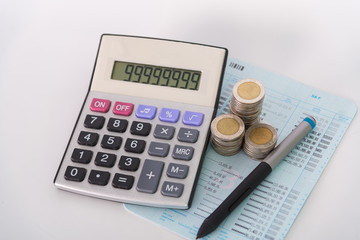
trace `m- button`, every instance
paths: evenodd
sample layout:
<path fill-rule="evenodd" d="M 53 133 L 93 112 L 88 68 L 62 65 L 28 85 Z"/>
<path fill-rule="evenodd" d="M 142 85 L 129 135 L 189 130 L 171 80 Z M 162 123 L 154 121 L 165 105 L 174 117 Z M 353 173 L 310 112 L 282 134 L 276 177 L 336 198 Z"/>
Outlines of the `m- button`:
<path fill-rule="evenodd" d="M 175 178 L 183 179 L 186 178 L 187 174 L 188 174 L 189 166 L 180 164 L 170 163 L 168 167 L 167 172 L 166 172 L 168 177 Z"/>
<path fill-rule="evenodd" d="M 177 145 L 175 145 L 172 155 L 173 158 L 175 159 L 184 160 L 188 161 L 192 159 L 194 150 L 194 148 L 192 147 Z"/>

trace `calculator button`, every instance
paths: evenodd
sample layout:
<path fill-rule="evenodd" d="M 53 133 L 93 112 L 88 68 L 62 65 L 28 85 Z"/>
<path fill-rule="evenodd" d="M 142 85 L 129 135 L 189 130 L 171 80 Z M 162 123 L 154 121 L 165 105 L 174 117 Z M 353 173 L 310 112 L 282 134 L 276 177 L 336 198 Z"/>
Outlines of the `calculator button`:
<path fill-rule="evenodd" d="M 176 109 L 164 108 L 162 108 L 159 115 L 159 118 L 161 121 L 168 122 L 176 123 L 178 120 L 180 115 L 180 111 Z"/>
<path fill-rule="evenodd" d="M 187 177 L 188 172 L 189 168 L 189 166 L 180 164 L 170 163 L 168 167 L 167 172 L 166 172 L 168 177 L 175 178 L 183 179 Z"/>
<path fill-rule="evenodd" d="M 195 143 L 197 141 L 199 133 L 199 131 L 195 129 L 184 128 L 180 128 L 179 132 L 177 137 L 179 141 L 184 142 Z"/>
<path fill-rule="evenodd" d="M 99 138 L 99 134 L 90 132 L 82 131 L 81 131 L 79 136 L 78 139 L 78 143 L 81 145 L 91 146 L 95 146 L 97 143 Z"/>
<path fill-rule="evenodd" d="M 106 186 L 108 182 L 110 177 L 110 173 L 108 172 L 101 171 L 95 170 L 91 170 L 88 180 L 89 183 L 92 184 Z"/>
<path fill-rule="evenodd" d="M 86 173 L 86 169 L 84 168 L 69 166 L 68 166 L 65 172 L 65 174 L 64 176 L 66 180 L 75 181 L 80 182 L 84 180 Z"/>
<path fill-rule="evenodd" d="M 148 154 L 152 156 L 165 157 L 167 156 L 169 151 L 170 145 L 165 143 L 153 142 L 151 142 L 148 150 Z"/>
<path fill-rule="evenodd" d="M 111 104 L 110 100 L 101 99 L 95 98 L 93 98 L 93 99 L 90 106 L 91 111 L 96 112 L 101 112 L 105 113 L 108 112 L 109 109 Z"/>
<path fill-rule="evenodd" d="M 108 135 L 104 135 L 101 142 L 101 145 L 103 148 L 116 150 L 119 149 L 122 142 L 122 138 L 120 137 Z"/>
<path fill-rule="evenodd" d="M 87 128 L 97 129 L 101 129 L 103 126 L 105 121 L 105 117 L 101 116 L 91 115 L 87 115 L 84 122 L 84 126 Z"/>
<path fill-rule="evenodd" d="M 113 109 L 113 113 L 117 115 L 130 116 L 133 110 L 133 107 L 134 105 L 130 103 L 120 102 L 115 102 Z"/>
<path fill-rule="evenodd" d="M 173 138 L 175 130 L 175 128 L 171 126 L 160 125 L 156 125 L 154 132 L 154 134 L 153 134 L 155 138 L 164 139 L 165 139 L 169 140 Z"/>
<path fill-rule="evenodd" d="M 130 130 L 131 134 L 136 135 L 144 136 L 148 136 L 150 132 L 151 128 L 151 124 L 149 123 L 134 121 L 131 126 Z"/>
<path fill-rule="evenodd" d="M 114 177 L 112 182 L 112 186 L 116 188 L 127 189 L 131 189 L 133 185 L 134 181 L 134 177 L 129 175 L 122 174 L 116 173 Z"/>
<path fill-rule="evenodd" d="M 130 152 L 136 153 L 140 153 L 144 152 L 145 147 L 146 143 L 144 140 L 141 140 L 129 138 L 126 140 L 125 147 L 125 151 Z"/>
<path fill-rule="evenodd" d="M 187 111 L 185 111 L 183 118 L 183 123 L 187 125 L 200 126 L 202 124 L 204 115 L 203 113 Z"/>
<path fill-rule="evenodd" d="M 145 105 L 140 104 L 137 109 L 136 114 L 136 115 L 138 118 L 149 119 L 154 119 L 154 118 L 156 114 L 157 108 L 155 106 L 151 106 Z"/>
<path fill-rule="evenodd" d="M 71 158 L 71 159 L 73 162 L 84 163 L 86 164 L 90 162 L 93 154 L 93 152 L 89 150 L 86 150 L 75 148 L 73 151 Z"/>
<path fill-rule="evenodd" d="M 108 123 L 107 125 L 107 129 L 110 131 L 117 132 L 121 132 L 121 133 L 125 132 L 128 124 L 128 121 L 124 119 L 110 118 Z"/>
<path fill-rule="evenodd" d="M 175 159 L 184 160 L 188 161 L 191 160 L 193 155 L 194 149 L 193 147 L 183 146 L 179 145 L 175 145 L 172 155 L 173 158 Z"/>
<path fill-rule="evenodd" d="M 136 171 L 138 168 L 140 163 L 140 159 L 136 157 L 125 156 L 121 156 L 119 163 L 119 169 L 123 170 L 132 171 Z"/>
<path fill-rule="evenodd" d="M 99 166 L 106 167 L 110 168 L 114 166 L 116 159 L 117 156 L 115 154 L 111 154 L 102 152 L 98 152 L 95 159 L 95 165 Z"/>
<path fill-rule="evenodd" d="M 171 182 L 165 181 L 162 186 L 162 187 L 161 191 L 162 195 L 172 197 L 179 198 L 182 194 L 184 186 L 183 184 Z"/>
<path fill-rule="evenodd" d="M 144 165 L 141 172 L 137 186 L 137 190 L 140 192 L 151 193 L 155 193 L 157 189 L 164 165 L 164 163 L 160 161 L 158 161 L 146 159 L 144 163 Z"/>

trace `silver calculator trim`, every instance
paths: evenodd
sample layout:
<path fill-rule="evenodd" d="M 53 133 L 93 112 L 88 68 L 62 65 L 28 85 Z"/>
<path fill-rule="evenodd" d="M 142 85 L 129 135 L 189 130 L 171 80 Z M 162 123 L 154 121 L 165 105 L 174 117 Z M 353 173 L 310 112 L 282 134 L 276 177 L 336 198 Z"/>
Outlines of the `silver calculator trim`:
<path fill-rule="evenodd" d="M 99 194 L 97 190 L 99 188 L 104 189 L 104 186 L 98 186 L 89 184 L 85 179 L 80 185 L 85 183 L 86 187 L 79 187 L 79 183 L 65 180 L 63 176 L 67 165 L 83 167 L 84 165 L 70 161 L 71 151 L 74 147 L 79 147 L 76 142 L 77 137 L 84 121 L 86 114 L 97 114 L 89 110 L 90 103 L 93 98 L 102 98 L 111 100 L 113 102 L 120 101 L 136 103 L 134 111 L 136 111 L 136 106 L 139 102 L 144 101 L 149 105 L 154 104 L 160 109 L 162 107 L 177 108 L 182 109 L 181 107 L 184 103 L 173 102 L 169 101 L 164 106 L 158 106 L 159 101 L 156 99 L 150 99 L 137 96 L 128 96 L 120 94 L 104 93 L 100 91 L 96 91 L 92 89 L 94 82 L 97 62 L 96 62 L 92 81 L 88 92 L 72 133 L 67 147 L 55 177 L 54 182 L 57 187 L 61 189 L 90 196 L 114 201 L 159 207 L 186 209 L 190 207 L 191 202 L 197 182 L 202 161 L 206 151 L 209 138 L 209 126 L 216 112 L 227 56 L 227 49 L 220 48 L 225 52 L 222 58 L 222 68 L 219 80 L 218 79 L 217 90 L 214 105 L 210 107 L 198 105 L 198 102 L 192 100 L 191 111 L 196 111 L 203 112 L 206 117 L 200 129 L 201 133 L 199 137 L 198 144 L 205 148 L 195 151 L 194 158 L 198 159 L 196 160 L 182 163 L 190 166 L 190 171 L 188 177 L 184 180 L 178 181 L 168 177 L 165 174 L 168 163 L 166 163 L 163 172 L 163 177 L 160 182 L 155 197 L 148 197 L 148 194 L 136 192 L 136 180 L 132 190 L 135 191 L 135 196 L 128 198 L 126 193 L 130 190 L 121 190 L 124 194 L 121 196 L 114 194 L 111 183 L 114 172 L 120 172 L 117 166 L 118 160 L 112 169 L 106 169 L 94 165 L 93 161 L 84 168 L 102 170 L 111 172 L 111 179 L 106 187 L 111 189 Z M 161 195 L 160 191 L 161 185 L 164 181 L 181 182 L 187 185 L 187 181 L 194 185 L 186 189 L 180 198 L 165 197 Z M 149 137 L 145 137 L 147 144 L 139 169 L 136 174 L 129 174 L 138 179 L 145 158 L 158 160 L 157 157 L 148 156 L 147 152 L 150 141 L 163 142 L 153 137 L 153 130 L 156 124 L 167 124 L 158 120 L 159 111 L 154 119 L 150 121 L 152 125 L 152 129 Z M 127 137 L 142 139 L 141 137 L 130 135 L 129 130 L 122 136 L 123 140 L 121 148 L 122 150 Z M 81 148 L 92 149 L 94 152 L 102 150 L 99 143 L 94 147 L 87 147 L 81 146 Z M 106 117 L 116 117 L 120 118 L 123 116 L 114 115 L 111 109 Z M 185 127 L 181 122 L 181 116 L 179 122 L 174 125 L 178 131 L 180 126 Z M 105 127 L 99 132 L 101 137 L 105 133 L 109 134 Z M 170 143 L 173 147 L 177 132 L 176 131 L 174 138 Z M 172 147 L 168 155 L 171 156 Z M 122 154 L 117 153 L 118 157 Z M 101 52 L 99 48 L 98 54 Z M 136 119 L 141 121 L 144 119 Z"/>

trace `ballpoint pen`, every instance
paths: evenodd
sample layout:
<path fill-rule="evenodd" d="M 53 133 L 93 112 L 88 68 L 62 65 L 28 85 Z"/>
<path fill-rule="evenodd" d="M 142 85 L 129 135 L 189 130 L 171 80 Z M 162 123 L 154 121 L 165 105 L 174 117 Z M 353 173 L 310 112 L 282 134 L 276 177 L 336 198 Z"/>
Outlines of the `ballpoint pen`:
<path fill-rule="evenodd" d="M 204 221 L 200 227 L 197 234 L 197 238 L 201 238 L 214 231 L 225 218 L 248 196 L 273 170 L 278 164 L 316 125 L 316 120 L 312 117 L 307 117 L 266 157 L 262 161 L 240 184 Z"/>

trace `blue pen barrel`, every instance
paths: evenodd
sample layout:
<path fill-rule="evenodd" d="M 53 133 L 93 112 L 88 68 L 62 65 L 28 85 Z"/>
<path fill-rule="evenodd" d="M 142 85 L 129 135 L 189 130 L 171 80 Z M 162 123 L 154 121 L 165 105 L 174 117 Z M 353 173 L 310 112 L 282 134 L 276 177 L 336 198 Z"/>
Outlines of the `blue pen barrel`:
<path fill-rule="evenodd" d="M 270 154 L 262 161 L 268 163 L 271 167 L 273 169 L 277 166 L 280 161 L 287 156 L 296 145 L 315 127 L 316 122 L 314 118 L 310 117 L 306 117 L 284 140 L 270 152 Z"/>

